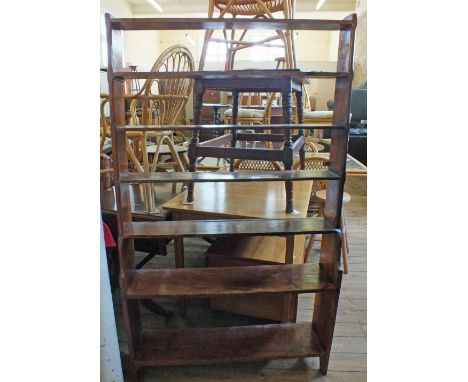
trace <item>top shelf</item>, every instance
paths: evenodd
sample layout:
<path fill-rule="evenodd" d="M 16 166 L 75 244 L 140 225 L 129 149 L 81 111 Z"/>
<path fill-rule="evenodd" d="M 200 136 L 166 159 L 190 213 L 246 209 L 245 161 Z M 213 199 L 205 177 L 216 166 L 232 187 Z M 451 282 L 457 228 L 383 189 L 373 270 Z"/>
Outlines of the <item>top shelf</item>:
<path fill-rule="evenodd" d="M 217 71 L 219 70 L 205 71 L 192 71 L 170 72 L 118 72 L 114 73 L 114 78 L 131 79 L 176 79 L 180 78 L 195 79 L 216 79 L 237 78 L 241 79 L 262 78 L 294 78 L 298 80 L 308 78 L 346 78 L 350 76 L 350 73 L 346 72 L 307 71 L 301 71 L 297 69 L 274 70 L 266 69 L 242 69 L 244 70 Z"/>
<path fill-rule="evenodd" d="M 323 20 L 301 19 L 270 19 L 266 20 L 238 19 L 192 18 L 111 18 L 111 28 L 115 30 L 199 30 L 210 29 L 215 30 L 232 29 L 281 30 L 350 30 L 356 28 L 356 19 L 355 14 L 351 14 L 343 20 Z"/>

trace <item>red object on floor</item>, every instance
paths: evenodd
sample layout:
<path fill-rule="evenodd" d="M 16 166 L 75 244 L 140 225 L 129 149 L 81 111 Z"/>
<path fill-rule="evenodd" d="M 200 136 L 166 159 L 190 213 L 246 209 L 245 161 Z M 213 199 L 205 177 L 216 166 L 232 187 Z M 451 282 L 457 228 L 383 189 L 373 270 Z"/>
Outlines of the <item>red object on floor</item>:
<path fill-rule="evenodd" d="M 104 233 L 105 247 L 108 248 L 116 247 L 117 246 L 110 230 L 108 226 L 103 222 L 103 229 Z"/>

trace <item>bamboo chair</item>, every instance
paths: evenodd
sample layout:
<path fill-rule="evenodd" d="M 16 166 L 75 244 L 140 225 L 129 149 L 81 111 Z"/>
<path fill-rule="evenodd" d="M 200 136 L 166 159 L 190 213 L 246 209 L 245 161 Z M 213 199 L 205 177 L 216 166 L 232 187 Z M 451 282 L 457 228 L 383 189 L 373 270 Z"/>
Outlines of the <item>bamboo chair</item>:
<path fill-rule="evenodd" d="M 318 216 L 323 216 L 324 205 L 326 198 L 327 180 L 314 180 L 310 197 L 309 208 L 309 212 L 316 212 Z M 342 247 L 343 269 L 346 275 L 348 272 L 348 257 L 349 251 L 344 214 L 344 208 L 342 207 L 340 226 L 342 237 Z M 329 164 L 328 159 L 320 156 L 306 156 L 305 161 L 305 170 L 328 170 Z M 312 234 L 304 254 L 304 264 L 307 260 L 313 247 L 314 242 L 317 241 L 316 235 Z M 343 204 L 351 201 L 351 196 L 345 192 L 343 194 Z M 300 170 L 301 168 L 300 162 L 298 159 L 293 166 L 294 170 Z"/>
<path fill-rule="evenodd" d="M 318 156 L 319 154 L 318 148 L 315 145 L 315 144 L 310 141 L 306 141 L 305 144 L 305 153 L 306 157 L 309 156 Z"/>
<path fill-rule="evenodd" d="M 213 38 L 214 30 L 206 30 L 200 61 L 199 70 L 203 70 L 209 42 L 220 42 L 226 44 L 226 57 L 225 70 L 233 70 L 235 57 L 237 51 L 259 45 L 267 46 L 284 47 L 285 53 L 286 68 L 296 68 L 296 61 L 293 35 L 291 30 L 286 31 L 276 30 L 276 35 L 271 36 L 258 41 L 246 41 L 245 38 L 248 31 L 244 30 L 239 36 L 236 36 L 236 30 L 231 30 L 228 37 L 228 30 L 223 30 L 223 38 Z M 234 17 L 232 18 L 249 16 L 255 19 L 274 19 L 274 13 L 282 13 L 283 18 L 288 19 L 294 19 L 295 0 L 209 0 L 208 18 L 214 18 L 216 8 L 219 12 L 218 18 L 223 18 L 227 15 Z M 271 43 L 278 40 L 282 40 L 283 45 Z"/>
<path fill-rule="evenodd" d="M 131 100 L 129 125 L 177 125 L 190 95 L 193 84 L 192 79 L 147 79 L 141 89 L 137 94 L 127 97 Z M 160 167 L 166 167 L 158 164 L 161 147 L 165 143 L 171 152 L 174 166 L 180 171 L 186 170 L 177 152 L 173 139 L 174 134 L 171 130 L 166 132 L 133 132 L 127 133 L 127 152 L 137 172 L 150 172 L 155 171 Z M 152 67 L 151 71 L 173 72 L 188 71 L 194 71 L 194 61 L 192 55 L 188 49 L 181 45 L 175 45 L 164 51 Z M 156 148 L 151 163 L 149 162 L 148 145 L 150 139 L 156 139 Z M 142 165 L 136 154 L 141 150 Z"/>
<path fill-rule="evenodd" d="M 109 101 L 109 95 L 101 92 L 100 96 L 101 100 L 100 107 L 100 154 L 103 154 L 105 142 L 106 142 L 106 138 L 111 138 L 110 126 L 107 118 L 105 115 L 105 107 Z"/>
<path fill-rule="evenodd" d="M 236 160 L 234 164 L 235 170 L 248 171 L 279 171 L 282 169 L 279 163 L 275 161 L 255 160 L 246 159 L 244 160 Z"/>

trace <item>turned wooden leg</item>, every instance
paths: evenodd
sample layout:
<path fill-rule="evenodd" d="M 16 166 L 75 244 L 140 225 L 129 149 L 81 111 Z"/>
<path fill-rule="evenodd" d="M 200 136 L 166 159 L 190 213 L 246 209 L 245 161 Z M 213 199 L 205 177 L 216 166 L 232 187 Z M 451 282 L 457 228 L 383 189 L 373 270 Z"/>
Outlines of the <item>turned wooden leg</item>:
<path fill-rule="evenodd" d="M 232 119 L 231 123 L 234 125 L 237 125 L 238 118 L 239 96 L 239 92 L 234 90 L 232 94 L 233 98 Z M 237 144 L 237 130 L 235 129 L 231 129 L 232 136 L 231 147 L 235 148 Z M 233 172 L 234 170 L 234 164 L 235 158 L 231 157 L 230 160 L 230 171 Z"/>
<path fill-rule="evenodd" d="M 298 124 L 303 124 L 303 107 L 302 92 L 296 92 L 297 104 Z M 302 145 L 299 151 L 300 162 L 301 166 L 301 170 L 305 170 L 305 138 L 304 129 L 300 128 L 302 129 L 299 129 L 299 137 L 304 137 L 304 145 Z"/>
<path fill-rule="evenodd" d="M 291 129 L 287 128 L 284 132 L 283 159 L 285 170 L 292 170 L 294 161 L 293 154 L 292 146 Z M 292 95 L 290 90 L 282 92 L 282 97 L 283 119 L 285 124 L 292 124 Z M 297 211 L 294 210 L 293 201 L 293 181 L 285 181 L 286 197 L 286 213 L 293 214 L 297 214 Z"/>

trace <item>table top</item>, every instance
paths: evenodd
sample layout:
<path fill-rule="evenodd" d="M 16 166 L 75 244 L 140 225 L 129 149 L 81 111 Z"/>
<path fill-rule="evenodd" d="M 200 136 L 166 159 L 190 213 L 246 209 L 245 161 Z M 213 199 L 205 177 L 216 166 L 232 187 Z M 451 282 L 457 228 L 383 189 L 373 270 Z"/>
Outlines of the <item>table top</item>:
<path fill-rule="evenodd" d="M 165 203 L 162 207 L 168 210 L 175 211 L 198 212 L 219 217 L 250 218 L 266 218 L 273 219 L 306 217 L 307 209 L 313 181 L 302 181 L 294 182 L 293 193 L 294 208 L 298 211 L 299 215 L 292 215 L 285 212 L 286 199 L 285 186 L 284 182 L 273 182 L 225 183 L 194 183 L 194 204 L 190 205 L 182 204 L 186 199 L 186 191 Z"/>
<path fill-rule="evenodd" d="M 299 212 L 298 216 L 285 213 L 285 187 L 284 182 L 234 183 L 196 183 L 194 195 L 195 201 L 193 205 L 186 205 L 182 204 L 187 196 L 185 192 L 164 204 L 162 207 L 192 219 L 194 214 L 205 219 L 216 218 L 296 218 L 306 218 L 312 185 L 313 181 L 299 181 L 294 183 L 294 208 Z M 286 238 L 274 236 L 255 236 L 253 237 L 234 238 L 219 238 L 210 249 L 210 253 L 221 253 L 225 256 L 264 263 L 285 263 Z M 293 263 L 298 264 L 303 263 L 303 257 L 305 242 L 305 235 L 295 235 L 294 242 Z"/>

